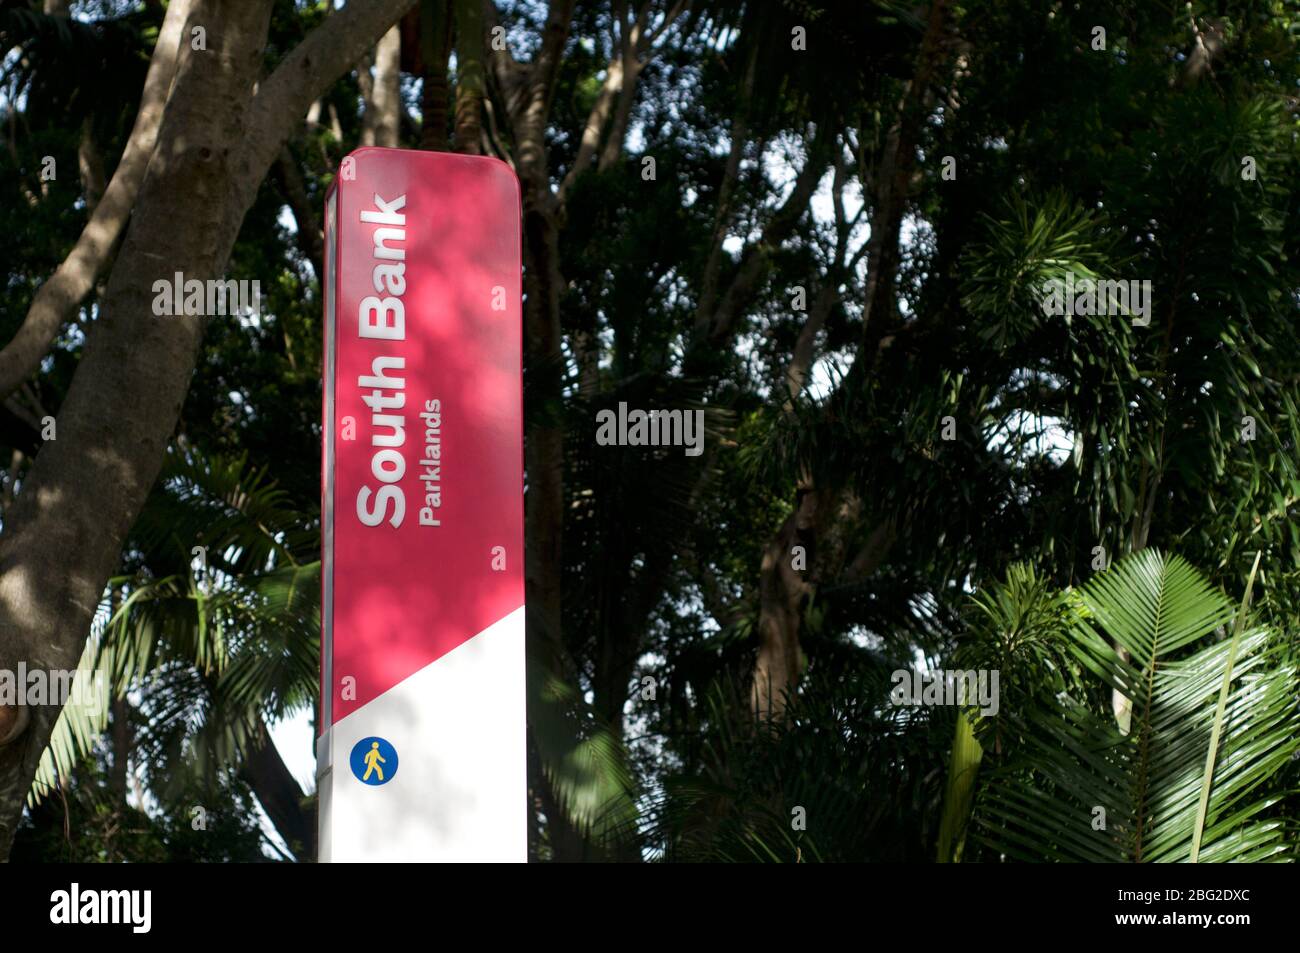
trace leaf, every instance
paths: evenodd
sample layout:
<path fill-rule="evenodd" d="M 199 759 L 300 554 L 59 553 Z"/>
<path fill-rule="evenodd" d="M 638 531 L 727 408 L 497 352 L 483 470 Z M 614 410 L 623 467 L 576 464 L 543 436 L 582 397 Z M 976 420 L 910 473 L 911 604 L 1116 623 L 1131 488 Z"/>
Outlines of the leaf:
<path fill-rule="evenodd" d="M 1007 715 L 1025 733 L 1026 751 L 986 777 L 976 807 L 977 839 L 996 851 L 1024 860 L 1116 861 L 1238 861 L 1278 859 L 1293 851 L 1294 821 L 1265 813 L 1278 799 L 1273 791 L 1251 798 L 1286 766 L 1300 722 L 1294 703 L 1296 662 L 1266 628 L 1248 625 L 1242 605 L 1240 628 L 1229 641 L 1213 638 L 1233 615 L 1233 605 L 1182 558 L 1144 549 L 1090 579 L 1081 596 L 1089 613 L 1070 627 L 1070 653 L 1077 664 L 1132 701 L 1132 729 L 1126 737 L 1118 732 L 1108 704 L 1080 695 L 1063 695 L 1049 705 L 1019 706 Z M 1106 829 L 1093 829 L 1090 816 L 1098 806 L 1106 811 Z M 1211 785 L 1206 789 L 1207 749 L 1216 752 Z M 1125 660 L 1111 642 L 1130 654 Z"/>

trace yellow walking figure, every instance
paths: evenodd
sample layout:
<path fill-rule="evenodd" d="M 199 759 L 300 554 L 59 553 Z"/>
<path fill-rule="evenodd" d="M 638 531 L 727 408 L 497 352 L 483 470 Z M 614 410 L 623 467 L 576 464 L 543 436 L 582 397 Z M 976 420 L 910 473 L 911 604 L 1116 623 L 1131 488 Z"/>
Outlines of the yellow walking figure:
<path fill-rule="evenodd" d="M 384 774 L 383 769 L 379 767 L 379 764 L 386 763 L 386 759 L 381 756 L 379 752 L 379 742 L 377 741 L 372 743 L 372 749 L 363 756 L 363 762 L 368 766 L 362 779 L 364 781 L 368 780 L 372 771 L 377 773 L 379 782 L 384 781 Z"/>

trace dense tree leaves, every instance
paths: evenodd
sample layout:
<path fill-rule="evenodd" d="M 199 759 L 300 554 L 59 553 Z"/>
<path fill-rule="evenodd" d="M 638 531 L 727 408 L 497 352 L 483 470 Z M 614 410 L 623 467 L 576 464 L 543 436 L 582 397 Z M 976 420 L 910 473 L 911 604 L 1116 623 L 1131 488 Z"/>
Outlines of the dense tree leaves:
<path fill-rule="evenodd" d="M 562 474 L 549 530 L 564 542 L 549 576 L 560 614 L 530 629 L 532 852 L 537 859 L 922 860 L 961 839 L 945 805 L 957 711 L 891 702 L 890 673 L 917 666 L 1000 670 L 1003 710 L 969 729 L 985 756 L 965 798 L 978 806 L 965 858 L 1133 856 L 1115 837 L 1097 850 L 1045 836 L 1060 817 L 1041 804 L 1074 776 L 1046 751 L 1123 739 L 1110 711 L 1121 665 L 1162 671 L 1162 659 L 1120 658 L 1101 622 L 1084 660 L 1064 635 L 1088 626 L 1081 599 L 1124 602 L 1098 572 L 1111 561 L 1158 546 L 1206 574 L 1206 591 L 1242 592 L 1254 553 L 1263 552 L 1254 598 L 1270 637 L 1251 634 L 1246 648 L 1262 672 L 1292 671 L 1300 626 L 1297 317 L 1300 313 L 1297 19 L 1285 4 L 974 2 L 585 3 L 548 35 L 545 3 L 500 0 L 485 27 L 504 26 L 507 50 L 488 47 L 483 140 L 524 179 L 530 315 L 553 318 L 559 339 L 546 347 L 531 323 L 526 350 L 526 440 L 554 452 Z M 338 161 L 360 140 L 364 81 L 355 71 L 323 94 L 256 195 L 231 257 L 229 277 L 260 280 L 266 303 L 260 318 L 210 321 L 164 476 L 123 551 L 116 615 L 121 646 L 156 646 L 120 677 L 134 711 L 157 719 L 134 743 L 185 778 L 178 788 L 147 777 L 163 808 L 134 848 L 118 840 L 98 856 L 156 857 L 190 784 L 225 784 L 258 748 L 262 723 L 307 707 L 315 609 L 298 591 L 319 531 L 319 208 Z M 7 339 L 85 220 L 85 185 L 74 173 L 85 116 L 110 170 L 129 126 L 158 11 L 147 3 L 65 24 L 6 4 L 0 37 L 18 49 L 5 102 L 11 145 L 0 152 L 1 338 Z M 92 298 L 29 384 L 0 413 L 5 507 L 21 490 L 43 417 L 60 407 L 98 309 Z M 776 564 L 797 573 L 786 592 L 801 670 L 782 722 L 754 724 L 747 704 Z M 618 405 L 704 410 L 707 451 L 597 445 L 596 413 Z M 1042 284 L 1067 276 L 1150 282 L 1149 314 L 1049 314 Z M 1294 762 L 1243 769 L 1274 833 L 1251 847 L 1272 856 L 1295 848 Z M 520 120 L 520 82 L 550 42 L 560 53 L 538 142 Z M 328 14 L 325 4 L 276 4 L 265 58 L 268 69 Z M 1209 687 L 1226 644 L 1210 619 L 1173 660 Z M 67 763 L 78 818 L 93 814 L 111 756 Z M 406 75 L 400 143 L 419 146 L 420 76 Z M 216 576 L 196 587 L 186 545 L 209 545 Z M 1126 785 L 1132 762 L 1106 762 L 1079 783 Z M 41 801 L 23 838 L 46 838 L 52 801 Z M 897 255 L 871 248 L 896 210 Z M 87 73 L 92 64 L 119 64 L 109 85 Z M 40 180 L 44 155 L 59 156 L 58 180 Z M 77 70 L 50 70 L 68 50 L 80 50 Z M 232 829 L 228 851 L 261 850 Z"/>

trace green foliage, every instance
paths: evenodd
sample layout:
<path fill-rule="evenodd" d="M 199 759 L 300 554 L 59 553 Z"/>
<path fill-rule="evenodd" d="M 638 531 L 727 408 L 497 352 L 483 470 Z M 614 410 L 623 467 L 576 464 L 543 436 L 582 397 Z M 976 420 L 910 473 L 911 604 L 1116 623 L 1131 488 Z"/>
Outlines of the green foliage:
<path fill-rule="evenodd" d="M 721 682 L 708 694 L 700 723 L 682 729 L 691 735 L 699 770 L 669 774 L 661 792 L 649 799 L 644 811 L 645 850 L 665 861 L 783 862 L 844 861 L 913 862 L 928 859 L 922 852 L 933 837 L 932 806 L 940 799 L 942 775 L 929 769 L 943 753 L 933 746 L 953 724 L 948 714 L 888 707 L 889 682 L 886 668 L 877 662 L 864 674 L 812 673 L 781 727 L 741 717 L 747 690 Z"/>
<path fill-rule="evenodd" d="M 112 789 L 94 763 L 88 760 L 60 790 L 59 795 L 32 806 L 21 821 L 10 860 L 15 863 L 217 863 L 266 861 L 265 838 L 257 822 L 256 804 L 249 789 L 234 778 L 223 776 L 213 786 L 190 786 L 177 793 L 174 803 L 145 810 L 123 799 L 123 792 Z M 195 813 L 202 806 L 204 814 Z"/>
<path fill-rule="evenodd" d="M 1297 20 L 1286 3 L 1173 4 L 995 0 L 950 4 L 940 64 L 925 95 L 892 305 L 862 324 L 870 276 L 864 254 L 842 269 L 825 203 L 839 161 L 854 253 L 867 241 L 883 162 L 927 22 L 927 9 L 890 0 L 693 3 L 643 63 L 625 152 L 578 175 L 556 215 L 562 358 L 526 367 L 526 439 L 549 426 L 564 432 L 563 620 L 529 663 L 530 785 L 536 857 L 689 860 L 927 860 L 933 858 L 1186 859 L 1227 654 L 1228 593 L 1244 589 L 1250 553 L 1262 552 L 1255 618 L 1238 643 L 1200 859 L 1290 857 L 1296 843 L 1298 765 L 1284 759 L 1300 627 L 1297 291 L 1300 286 L 1300 150 L 1296 150 Z M 145 818 L 109 786 L 105 731 L 121 725 L 106 709 L 65 709 L 42 765 L 25 835 L 43 857 L 140 860 L 202 853 L 182 812 L 195 787 L 222 797 L 263 725 L 316 704 L 319 588 L 320 288 L 310 240 L 328 183 L 360 132 L 360 86 L 352 74 L 329 87 L 284 152 L 303 184 L 305 217 L 287 228 L 288 187 L 279 169 L 264 182 L 232 253 L 229 278 L 259 279 L 269 304 L 258 321 L 211 321 L 162 478 L 126 545 L 81 664 L 107 676 L 159 815 Z M 104 2 L 70 23 L 5 5 L 7 147 L 0 151 L 0 342 L 7 341 L 87 219 L 76 161 L 86 118 L 110 173 L 131 124 L 160 7 Z M 766 548 L 807 484 L 850 492 L 862 505 L 840 530 L 848 564 L 882 525 L 894 539 L 869 573 L 818 567 L 815 592 L 796 606 L 807 669 L 781 731 L 746 718 Z M 615 4 L 577 4 L 544 139 L 553 187 L 569 172 L 613 50 Z M 0 507 L 19 493 L 41 441 L 32 422 L 57 413 L 98 314 L 94 292 L 33 379 L 0 408 Z M 919 664 L 999 670 L 1004 701 L 998 714 L 968 722 L 954 710 L 889 705 L 888 673 Z M 594 413 L 618 404 L 706 410 L 708 452 L 699 460 L 653 448 L 594 447 Z M 700 345 L 709 300 L 736 279 L 804 161 L 825 162 L 817 205 L 764 253 L 723 346 Z M 1041 283 L 1065 275 L 1152 281 L 1152 324 L 1139 328 L 1121 316 L 1044 314 Z M 783 379 L 808 315 L 790 307 L 793 287 L 837 292 L 814 343 L 809 390 L 788 402 Z M 497 0 L 513 58 L 526 63 L 541 45 L 545 4 Z M 327 3 L 274 4 L 268 66 L 329 14 Z M 1199 80 L 1187 76 L 1197 36 L 1215 28 L 1225 41 Z M 513 155 L 502 90 L 489 74 L 490 133 Z M 236 824 L 211 858 L 247 855 L 250 843 Z M 1114 690 L 1134 700 L 1130 734 L 1114 727 Z M 713 238 L 726 237 L 714 289 L 706 281 Z M 1117 562 L 1085 586 L 1096 545 Z M 1108 49 L 1089 48 L 1094 24 L 1107 24 Z M 43 156 L 58 158 L 58 180 L 40 181 Z M 1108 831 L 1092 831 L 1092 806 L 1107 806 Z M 789 49 L 794 26 L 807 28 L 808 51 Z M 735 179 L 726 176 L 732 137 L 740 137 Z M 657 158 L 657 179 L 639 177 L 644 155 Z M 643 676 L 656 678 L 656 698 L 638 696 Z M 1241 179 L 1244 155 L 1256 158 L 1257 178 Z M 956 180 L 938 175 L 945 156 L 956 159 Z"/>
<path fill-rule="evenodd" d="M 1275 782 L 1290 758 L 1299 721 L 1294 700 L 1298 672 L 1275 633 L 1253 625 L 1236 639 L 1215 638 L 1232 617 L 1233 605 L 1182 558 L 1145 549 L 1095 576 L 1080 592 L 1087 612 L 1070 625 L 1067 647 L 1073 662 L 1095 679 L 1133 700 L 1132 726 L 1124 735 L 1107 710 L 1064 691 L 1050 705 L 1020 706 L 1014 713 L 1024 735 L 1024 752 L 991 774 L 975 808 L 976 837 L 993 852 L 1021 860 L 1090 861 L 1187 861 L 1191 855 L 1210 741 L 1218 742 L 1199 857 L 1206 862 L 1294 859 L 1294 825 L 1274 810 L 1284 795 Z M 1224 712 L 1218 713 L 1218 692 L 1228 680 Z M 1097 808 L 1104 810 L 1104 828 L 1093 824 Z"/>
<path fill-rule="evenodd" d="M 136 735 L 136 760 L 158 796 L 170 799 L 188 784 L 236 768 L 259 737 L 259 726 L 314 705 L 318 687 L 320 569 L 315 557 L 317 537 L 304 516 L 286 505 L 284 492 L 246 461 L 204 456 L 192 448 L 180 447 L 171 452 L 157 491 L 136 525 L 132 558 L 137 571 L 111 580 L 97 627 L 87 645 L 82 668 L 105 677 L 102 707 L 68 706 L 62 712 L 33 789 L 33 796 L 46 796 L 58 776 L 65 776 L 107 725 L 110 700 L 139 692 L 138 707 L 144 717 Z"/>

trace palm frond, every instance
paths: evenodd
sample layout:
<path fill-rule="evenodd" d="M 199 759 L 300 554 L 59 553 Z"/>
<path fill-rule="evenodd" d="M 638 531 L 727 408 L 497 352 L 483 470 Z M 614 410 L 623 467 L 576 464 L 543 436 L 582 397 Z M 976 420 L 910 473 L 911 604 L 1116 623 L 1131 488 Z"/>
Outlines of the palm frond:
<path fill-rule="evenodd" d="M 1285 647 L 1266 627 L 1250 626 L 1237 641 L 1215 637 L 1234 612 L 1231 603 L 1182 558 L 1144 549 L 1090 580 L 1081 592 L 1089 614 L 1072 625 L 1070 650 L 1077 663 L 1132 700 L 1132 730 L 1123 735 L 1103 708 L 1063 694 L 1054 706 L 1040 705 L 1015 713 L 1028 747 L 1022 756 L 991 776 L 975 809 L 981 842 L 1016 859 L 1106 862 L 1191 860 L 1204 770 L 1216 723 L 1223 726 L 1206 805 L 1201 861 L 1287 860 L 1294 852 L 1286 840 L 1292 823 L 1272 810 L 1283 796 L 1267 786 L 1288 759 L 1300 721 L 1293 701 L 1298 672 Z M 1228 687 L 1221 718 L 1216 715 L 1226 672 Z M 1125 660 L 1112 641 L 1131 656 Z"/>
<path fill-rule="evenodd" d="M 202 453 L 182 445 L 171 448 L 158 486 L 135 525 L 129 559 L 139 565 L 134 572 L 111 579 L 81 666 L 102 678 L 106 687 L 99 707 L 65 706 L 31 795 L 44 796 L 106 729 L 110 697 L 139 691 L 139 706 L 147 717 L 137 734 L 137 757 L 146 774 L 184 784 L 172 775 L 206 776 L 237 765 L 260 739 L 259 727 L 313 703 L 318 678 L 320 563 L 309 559 L 318 537 L 311 515 L 296 511 L 266 471 L 250 468 L 245 458 Z M 206 549 L 202 560 L 192 557 L 195 545 Z"/>
<path fill-rule="evenodd" d="M 99 639 L 93 634 L 85 646 L 75 674 L 71 698 L 63 707 L 54 725 L 49 742 L 39 761 L 36 773 L 28 793 L 28 805 L 34 806 L 61 786 L 64 779 L 69 776 L 80 759 L 92 751 L 96 740 L 107 728 L 111 695 L 106 674 L 96 663 Z"/>
<path fill-rule="evenodd" d="M 530 731 L 548 786 L 567 822 L 597 844 L 611 844 L 629 836 L 635 822 L 634 782 L 621 739 L 610 726 L 602 724 L 571 685 L 531 660 L 528 669 L 528 714 Z"/>

